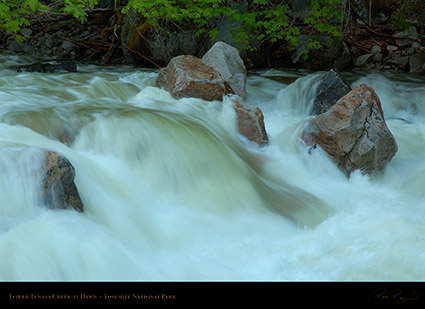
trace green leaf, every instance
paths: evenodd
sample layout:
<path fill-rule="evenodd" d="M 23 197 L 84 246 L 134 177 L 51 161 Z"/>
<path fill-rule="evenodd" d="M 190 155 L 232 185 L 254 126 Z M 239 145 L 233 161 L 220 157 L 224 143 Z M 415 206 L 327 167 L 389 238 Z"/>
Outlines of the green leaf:
<path fill-rule="evenodd" d="M 82 22 L 87 20 L 87 14 L 84 10 L 84 6 L 82 4 L 70 3 L 62 10 L 66 13 L 69 13 L 73 15 L 75 18 L 79 18 Z"/>

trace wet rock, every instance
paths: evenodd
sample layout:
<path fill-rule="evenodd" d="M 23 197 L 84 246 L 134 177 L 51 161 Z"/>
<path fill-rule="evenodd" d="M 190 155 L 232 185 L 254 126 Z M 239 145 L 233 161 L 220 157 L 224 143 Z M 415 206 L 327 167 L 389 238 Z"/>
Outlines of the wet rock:
<path fill-rule="evenodd" d="M 392 45 L 388 45 L 387 47 L 387 51 L 391 53 L 392 53 L 398 50 L 399 48 L 396 46 Z"/>
<path fill-rule="evenodd" d="M 51 73 L 58 73 L 73 72 L 77 72 L 77 68 L 76 63 L 70 60 L 59 60 L 61 61 L 38 62 L 28 65 L 26 65 L 20 66 L 16 68 L 17 72 L 30 72 Z"/>
<path fill-rule="evenodd" d="M 22 53 L 24 50 L 25 43 L 21 43 L 16 40 L 9 44 L 8 51 L 11 53 Z"/>
<path fill-rule="evenodd" d="M 50 151 L 46 151 L 46 157 L 43 163 L 43 171 L 46 173 L 43 181 L 43 196 L 45 204 L 50 208 L 67 209 L 71 208 L 82 213 L 83 209 L 83 205 L 74 182 L 75 174 L 75 169 L 68 159 L 56 153 Z"/>
<path fill-rule="evenodd" d="M 415 26 L 410 26 L 405 30 L 401 32 L 399 32 L 393 35 L 394 38 L 401 39 L 409 39 L 415 41 L 416 41 L 419 39 L 419 35 L 417 30 Z"/>
<path fill-rule="evenodd" d="M 33 32 L 30 28 L 24 28 L 20 30 L 21 34 L 26 38 L 28 38 L 26 39 L 30 38 Z"/>
<path fill-rule="evenodd" d="M 407 67 L 409 63 L 409 56 L 403 55 L 403 54 L 399 52 L 391 55 L 390 56 L 387 62 L 396 66 L 401 69 L 403 69 Z"/>
<path fill-rule="evenodd" d="M 416 74 L 420 74 L 425 72 L 425 53 L 418 53 L 420 54 L 415 54 L 411 56 L 410 55 L 409 62 L 410 69 L 409 73 Z"/>
<path fill-rule="evenodd" d="M 235 94 L 230 86 L 223 78 L 218 71 L 206 64 L 203 60 L 193 56 L 188 55 L 184 55 L 173 58 L 169 63 L 168 66 L 162 69 L 159 73 L 156 80 L 156 86 L 164 89 L 170 92 L 173 97 L 178 98 L 189 97 L 202 99 L 208 101 L 222 101 L 223 97 L 228 94 Z"/>
<path fill-rule="evenodd" d="M 257 107 L 245 102 L 240 103 L 237 99 L 235 102 L 235 110 L 237 115 L 238 123 L 238 128 L 239 132 L 250 140 L 262 146 L 268 143 L 268 136 L 265 127 L 263 114 L 261 110 Z"/>
<path fill-rule="evenodd" d="M 419 42 L 414 42 L 412 45 L 411 50 L 412 48 L 413 53 L 421 52 L 425 50 L 425 47 L 418 43 Z"/>
<path fill-rule="evenodd" d="M 351 91 L 351 87 L 347 83 L 339 71 L 335 69 L 336 70 L 331 70 L 324 75 L 316 91 L 316 95 L 314 99 L 313 106 L 311 114 L 318 115 L 325 112 L 332 106 L 342 97 Z"/>
<path fill-rule="evenodd" d="M 384 56 L 380 53 L 376 54 L 373 57 L 373 62 L 378 64 L 382 63 L 383 57 Z"/>
<path fill-rule="evenodd" d="M 75 46 L 75 44 L 69 41 L 63 41 L 62 45 L 61 46 L 62 49 L 66 50 L 70 50 L 74 48 Z"/>
<path fill-rule="evenodd" d="M 354 65 L 359 67 L 363 66 L 371 60 L 373 56 L 373 54 L 366 54 L 362 55 L 355 59 Z"/>
<path fill-rule="evenodd" d="M 208 65 L 212 67 L 218 71 L 224 79 L 231 87 L 236 94 L 243 98 L 247 97 L 246 96 L 246 87 L 247 75 L 245 66 L 243 61 L 239 54 L 239 51 L 235 48 L 223 42 L 218 42 L 203 56 L 202 60 Z"/>
<path fill-rule="evenodd" d="M 378 64 L 382 63 L 382 59 L 384 58 L 382 54 L 375 54 L 377 55 L 373 55 L 373 62 Z"/>
<path fill-rule="evenodd" d="M 410 39 L 396 39 L 396 42 L 397 46 L 401 47 L 405 47 L 410 46 L 416 41 L 414 41 Z"/>
<path fill-rule="evenodd" d="M 366 85 L 362 84 L 355 88 L 342 98 L 327 112 L 318 116 L 310 121 L 307 125 L 302 134 L 302 138 L 305 143 L 310 146 L 319 146 L 328 153 L 330 157 L 347 176 L 357 169 L 361 170 L 365 173 L 382 170 L 391 160 L 397 151 L 398 147 L 392 134 L 386 125 L 380 101 L 374 90 Z"/>
<path fill-rule="evenodd" d="M 377 45 L 374 45 L 371 50 L 371 53 L 374 55 L 378 54 L 382 52 L 382 50 L 381 46 Z"/>

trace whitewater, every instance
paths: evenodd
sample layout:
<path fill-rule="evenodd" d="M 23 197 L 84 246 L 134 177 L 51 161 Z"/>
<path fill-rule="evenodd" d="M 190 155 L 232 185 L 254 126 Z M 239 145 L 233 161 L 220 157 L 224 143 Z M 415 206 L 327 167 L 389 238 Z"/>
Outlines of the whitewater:
<path fill-rule="evenodd" d="M 423 281 L 425 275 L 425 77 L 368 72 L 342 73 L 352 87 L 363 82 L 375 89 L 381 101 L 387 124 L 398 144 L 398 152 L 383 171 L 367 175 L 357 170 L 348 179 L 320 148 L 310 149 L 303 144 L 299 136 L 309 119 L 315 89 L 323 72 L 285 71 L 276 69 L 249 72 L 246 101 L 261 108 L 270 141 L 268 145 L 260 147 L 239 134 L 231 95 L 222 102 L 207 102 L 194 98 L 174 99 L 165 91 L 154 87 L 158 71 L 124 66 L 79 65 L 77 73 L 58 74 L 44 73 L 18 73 L 10 66 L 30 61 L 24 58 L 2 57 L 0 61 L 0 281 L 326 281 Z M 41 164 L 45 148 L 67 157 L 76 169 L 75 182 L 84 206 L 84 212 L 48 208 L 42 203 Z"/>

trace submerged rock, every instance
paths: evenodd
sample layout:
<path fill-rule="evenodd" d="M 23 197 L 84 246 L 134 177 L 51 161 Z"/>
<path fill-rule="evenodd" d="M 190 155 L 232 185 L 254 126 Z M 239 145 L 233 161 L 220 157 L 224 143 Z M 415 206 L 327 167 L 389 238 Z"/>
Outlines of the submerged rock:
<path fill-rule="evenodd" d="M 239 54 L 239 51 L 235 48 L 223 42 L 216 42 L 211 48 L 203 57 L 202 60 L 208 65 L 212 67 L 218 71 L 224 79 L 231 87 L 236 94 L 243 98 L 247 97 L 246 96 L 246 87 L 247 75 L 245 66 L 243 61 Z"/>
<path fill-rule="evenodd" d="M 65 60 L 63 61 L 38 62 L 28 65 L 26 65 L 20 66 L 16 68 L 17 72 L 30 72 L 51 73 L 77 72 L 77 68 L 76 63 L 70 60 Z"/>
<path fill-rule="evenodd" d="M 351 91 L 351 88 L 340 73 L 336 69 L 328 71 L 321 79 L 321 81 L 316 91 L 316 95 L 314 99 L 313 106 L 311 114 L 318 115 L 325 112 L 332 106 L 341 98 L 349 92 Z"/>
<path fill-rule="evenodd" d="M 348 175 L 355 170 L 359 169 L 366 173 L 382 170 L 391 160 L 396 153 L 398 149 L 395 139 L 386 124 L 380 101 L 374 90 L 366 85 L 362 84 L 356 87 L 341 99 L 325 113 L 319 115 L 310 121 L 307 125 L 302 134 L 302 138 L 307 145 L 314 146 L 319 146 L 326 151 L 331 158 L 346 175 Z"/>
<path fill-rule="evenodd" d="M 50 151 L 46 151 L 46 157 L 43 163 L 43 172 L 45 172 L 45 176 L 43 180 L 43 196 L 44 202 L 48 207 L 52 208 L 67 209 L 71 208 L 82 213 L 83 209 L 83 205 L 74 182 L 75 174 L 75 169 L 68 159 L 56 153 Z"/>
<path fill-rule="evenodd" d="M 162 69 L 159 73 L 156 80 L 156 86 L 164 89 L 170 92 L 173 97 L 178 98 L 189 97 L 202 99 L 206 101 L 222 101 L 223 97 L 228 94 L 234 94 L 234 92 L 228 83 L 223 78 L 218 71 L 208 65 L 202 60 L 196 57 L 188 55 L 184 55 L 173 58 L 169 63 L 168 66 Z"/>

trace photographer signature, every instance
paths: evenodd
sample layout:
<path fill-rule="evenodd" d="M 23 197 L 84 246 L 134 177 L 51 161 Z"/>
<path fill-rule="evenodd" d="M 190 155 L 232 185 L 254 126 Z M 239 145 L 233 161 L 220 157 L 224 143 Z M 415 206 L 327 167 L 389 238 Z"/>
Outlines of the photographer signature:
<path fill-rule="evenodd" d="M 419 299 L 419 292 L 415 291 L 410 295 L 406 296 L 401 294 L 403 294 L 403 293 L 401 289 L 395 289 L 387 290 L 386 288 L 382 288 L 374 291 L 369 297 L 369 302 L 374 302 L 378 301 L 381 303 L 390 303 L 388 302 L 399 304 L 416 301 Z"/>

